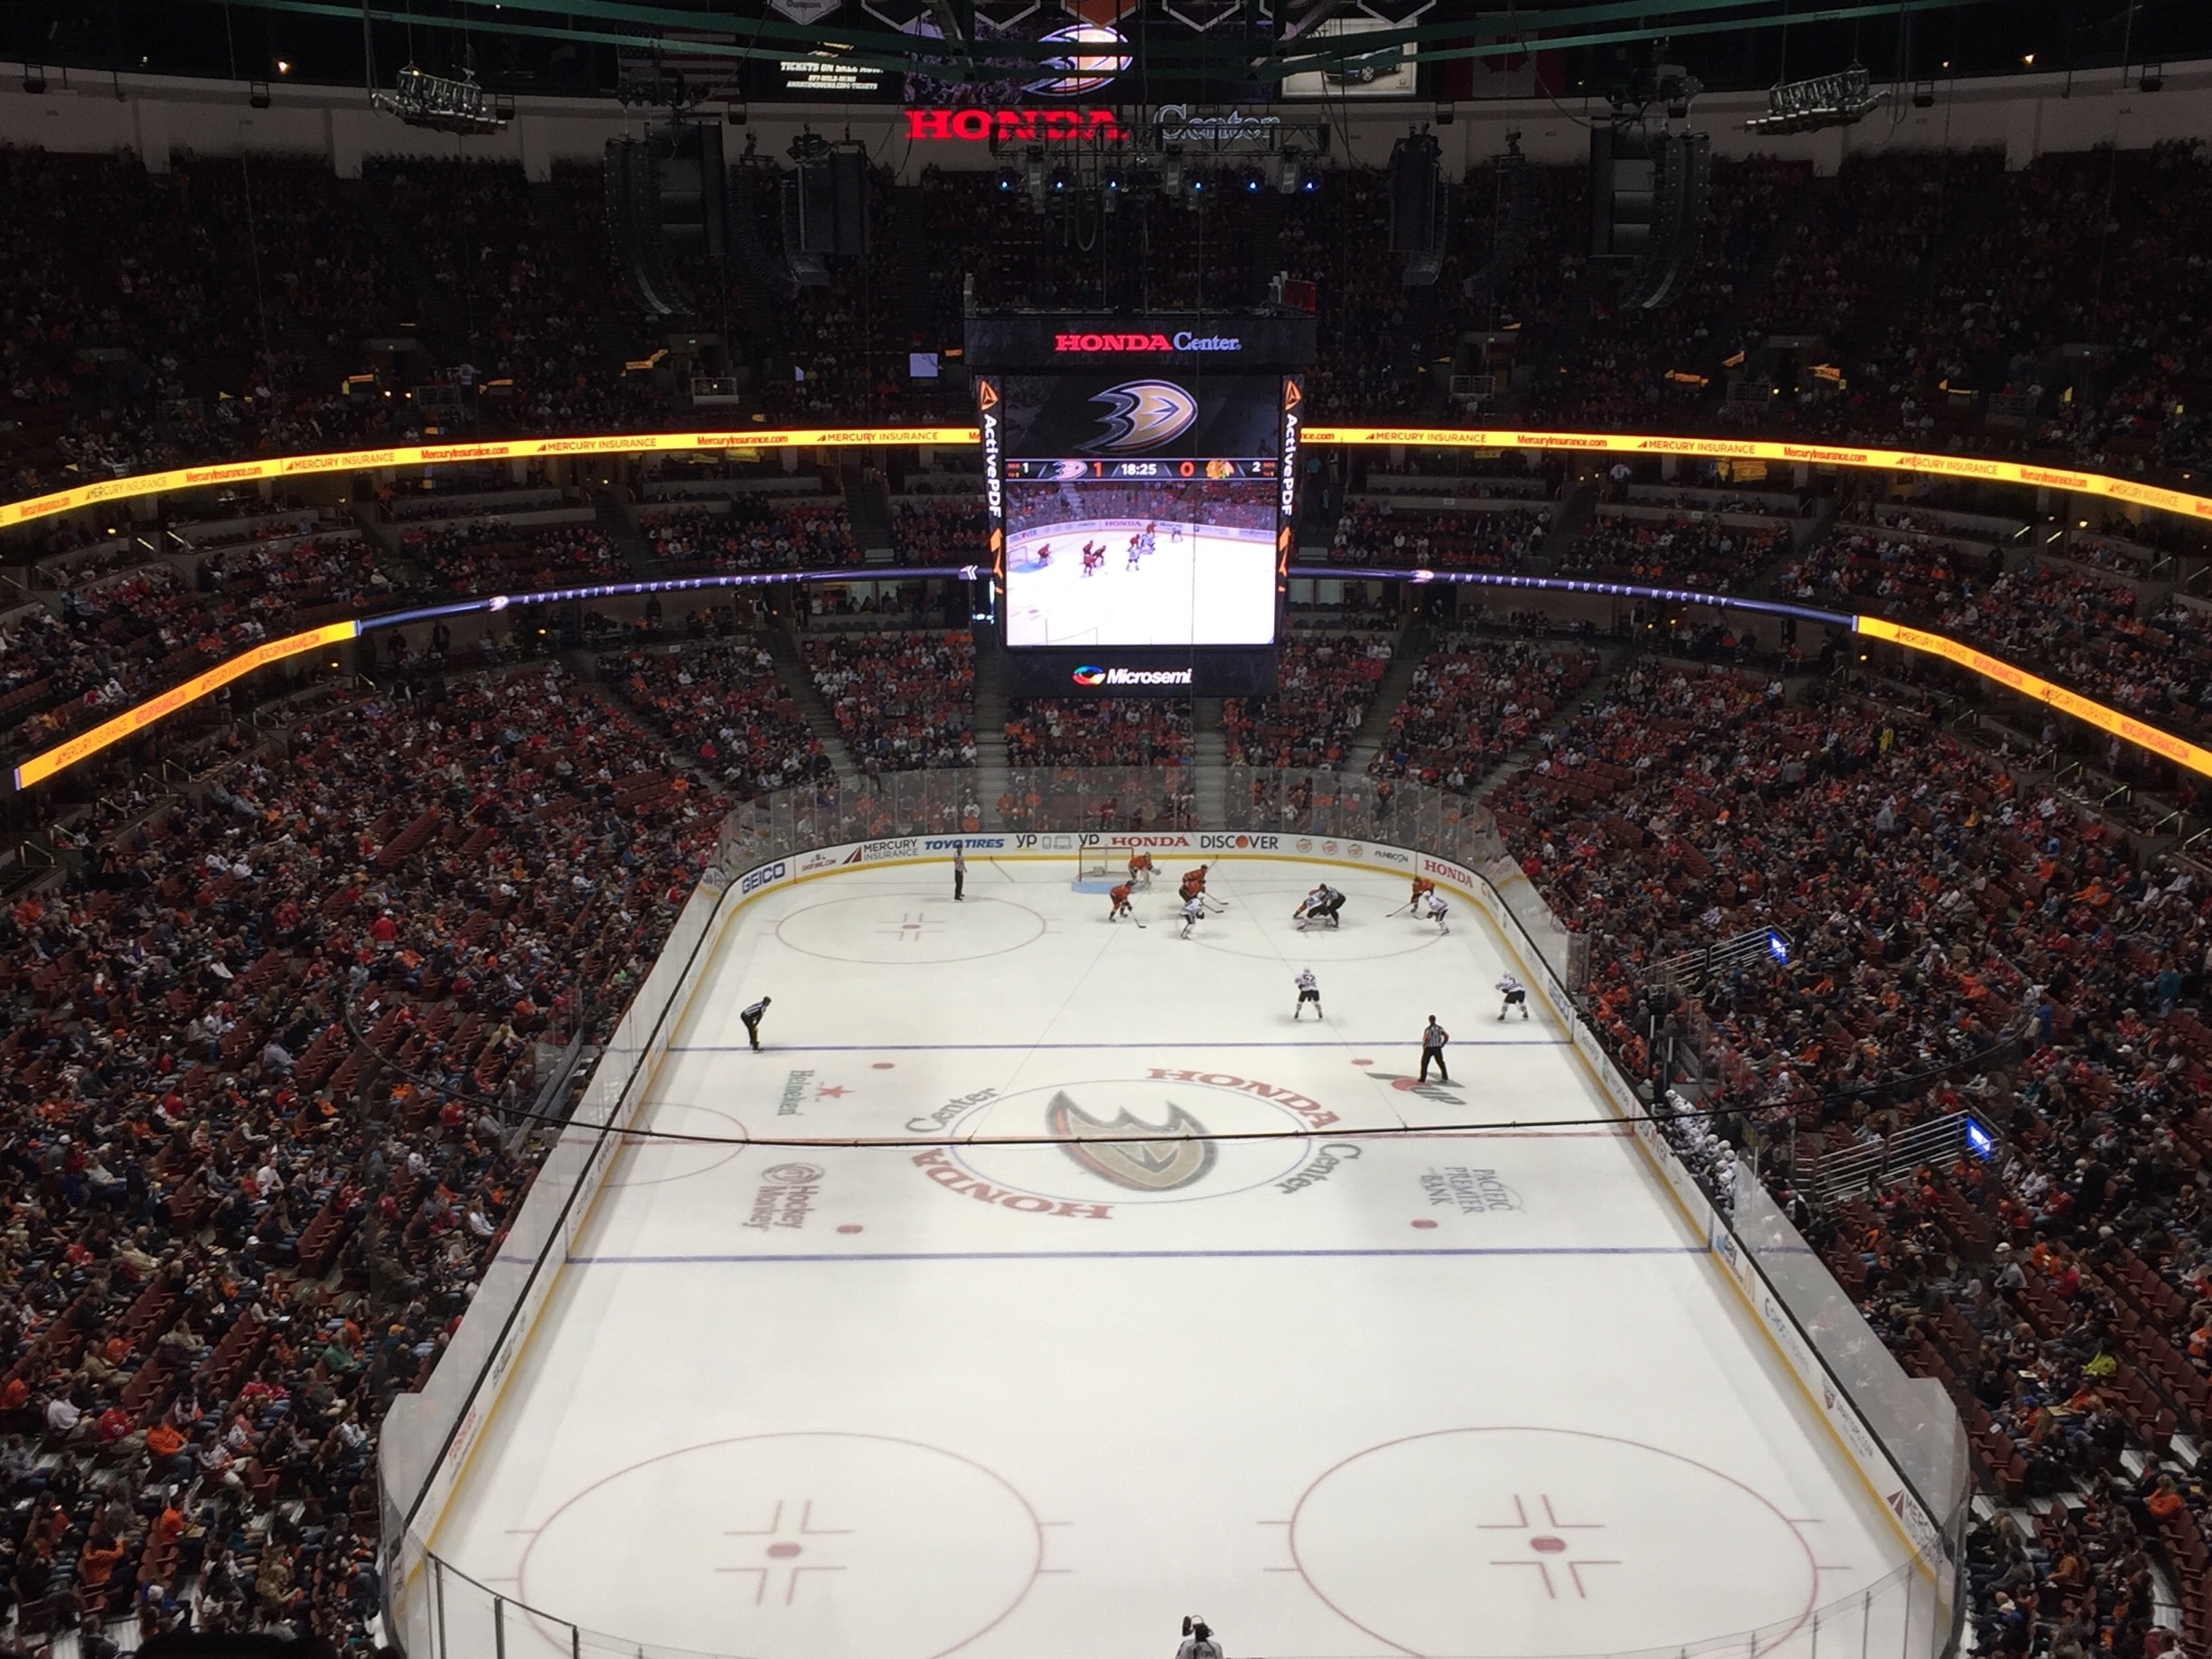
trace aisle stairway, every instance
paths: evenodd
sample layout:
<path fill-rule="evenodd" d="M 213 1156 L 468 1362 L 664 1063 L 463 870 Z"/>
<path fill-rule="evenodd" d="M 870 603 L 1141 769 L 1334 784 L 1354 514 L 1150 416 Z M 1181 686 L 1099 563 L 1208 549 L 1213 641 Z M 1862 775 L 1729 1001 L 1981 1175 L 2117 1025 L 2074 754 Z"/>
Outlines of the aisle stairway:
<path fill-rule="evenodd" d="M 998 645 L 994 633 L 985 630 L 977 642 L 974 712 L 977 756 L 977 797 L 984 810 L 986 825 L 997 825 L 997 801 L 1011 789 L 1010 771 L 1004 731 L 1008 708 L 998 685 Z"/>
<path fill-rule="evenodd" d="M 415 333 L 440 367 L 448 367 L 469 360 L 473 343 L 465 323 L 420 253 L 418 239 L 398 227 L 370 186 L 354 181 L 341 184 L 341 194 L 383 247 L 408 286 L 408 300 L 415 314 Z"/>
<path fill-rule="evenodd" d="M 864 560 L 870 564 L 887 564 L 895 561 L 888 495 L 879 476 L 869 470 L 849 463 L 838 469 L 844 503 L 856 544 L 861 548 Z"/>
<path fill-rule="evenodd" d="M 1589 521 L 1594 517 L 1598 501 L 1599 482 L 1596 477 L 1572 481 L 1553 511 L 1545 534 L 1529 569 L 1538 574 L 1552 574 L 1565 563 Z"/>
<path fill-rule="evenodd" d="M 558 185 L 548 180 L 530 184 L 533 223 L 554 242 L 553 256 L 580 270 L 593 270 L 605 264 L 611 256 L 603 239 L 593 239 L 577 222 L 567 198 Z M 638 348 L 649 334 L 642 319 L 618 306 L 593 306 L 583 321 L 589 342 L 589 361 L 600 372 L 617 373 L 624 361 L 646 354 Z"/>
<path fill-rule="evenodd" d="M 599 486 L 591 491 L 597 528 L 625 557 L 636 579 L 650 580 L 656 575 L 652 548 L 629 502 L 611 487 Z"/>
<path fill-rule="evenodd" d="M 1545 733 L 1561 733 L 1585 711 L 1601 707 L 1609 699 L 1614 683 L 1624 675 L 1636 653 L 1626 646 L 1600 646 L 1598 674 L 1548 721 L 1476 783 L 1471 793 L 1476 801 L 1486 800 L 1495 790 L 1532 764 L 1542 754 L 1542 738 Z"/>
<path fill-rule="evenodd" d="M 767 635 L 775 667 L 811 734 L 820 743 L 842 790 L 857 792 L 863 784 L 862 773 L 828 705 L 807 670 L 800 646 L 790 634 L 777 629 Z"/>
<path fill-rule="evenodd" d="M 1228 760 L 1223 718 L 1223 698 L 1193 698 L 1195 814 L 1200 825 L 1226 825 Z"/>
<path fill-rule="evenodd" d="M 1405 629 L 1394 642 L 1392 660 L 1350 745 L 1344 769 L 1347 774 L 1364 774 L 1380 750 L 1392 718 L 1411 687 L 1415 671 L 1430 648 L 1430 633 L 1426 623 L 1417 620 Z"/>

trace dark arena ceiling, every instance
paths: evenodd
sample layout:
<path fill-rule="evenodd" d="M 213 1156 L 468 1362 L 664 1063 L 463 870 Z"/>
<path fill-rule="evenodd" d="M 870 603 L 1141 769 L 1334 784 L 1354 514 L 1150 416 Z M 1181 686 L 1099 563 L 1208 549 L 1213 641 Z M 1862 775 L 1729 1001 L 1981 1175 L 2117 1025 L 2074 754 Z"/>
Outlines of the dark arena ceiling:
<path fill-rule="evenodd" d="M 649 86 L 689 100 L 1005 101 L 1073 69 L 1117 68 L 1108 82 L 1081 89 L 1093 102 L 1266 102 L 1295 74 L 1323 89 L 1357 87 L 1388 56 L 1411 97 L 1449 99 L 1516 88 L 1570 97 L 1607 93 L 1664 54 L 1713 90 L 1752 89 L 1862 63 L 1879 81 L 2072 71 L 2212 56 L 2212 3 L 2184 0 L 1536 0 L 1501 8 L 1467 0 L 13 0 L 0 8 L 0 61 L 71 70 L 384 86 L 408 62 L 443 74 L 471 72 L 492 92 L 643 98 Z M 793 84 L 792 59 L 836 63 L 842 89 Z"/>

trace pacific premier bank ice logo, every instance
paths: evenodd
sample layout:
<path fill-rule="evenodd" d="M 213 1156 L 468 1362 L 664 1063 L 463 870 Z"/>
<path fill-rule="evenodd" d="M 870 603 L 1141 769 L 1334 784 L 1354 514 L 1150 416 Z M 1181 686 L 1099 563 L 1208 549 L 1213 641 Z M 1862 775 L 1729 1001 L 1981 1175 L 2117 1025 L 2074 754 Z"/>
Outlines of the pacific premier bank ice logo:
<path fill-rule="evenodd" d="M 1158 448 L 1183 436 L 1196 420 L 1196 399 L 1185 389 L 1163 380 L 1139 380 L 1111 388 L 1092 397 L 1091 402 L 1107 407 L 1107 412 L 1100 417 L 1105 435 L 1082 446 L 1087 452 L 1101 454 L 1128 454 Z"/>

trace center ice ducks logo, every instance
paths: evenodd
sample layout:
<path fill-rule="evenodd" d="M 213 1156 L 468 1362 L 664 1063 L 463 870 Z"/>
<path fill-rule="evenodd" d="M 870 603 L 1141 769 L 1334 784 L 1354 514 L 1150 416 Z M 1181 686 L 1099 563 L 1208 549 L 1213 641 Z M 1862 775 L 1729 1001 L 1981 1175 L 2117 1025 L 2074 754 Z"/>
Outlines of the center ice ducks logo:
<path fill-rule="evenodd" d="M 1092 1116 L 1064 1092 L 1054 1094 L 1045 1115 L 1051 1134 L 1064 1138 L 1062 1149 L 1080 1166 L 1118 1186 L 1142 1192 L 1167 1192 L 1188 1186 L 1211 1172 L 1217 1158 L 1214 1142 L 1204 1139 L 1204 1126 L 1181 1106 L 1169 1101 L 1164 1122 L 1148 1124 L 1124 1108 L 1110 1120 Z"/>
<path fill-rule="evenodd" d="M 1105 435 L 1082 446 L 1087 452 L 1103 454 L 1129 454 L 1157 448 L 1183 436 L 1195 421 L 1198 408 L 1194 396 L 1181 387 L 1160 380 L 1127 382 L 1096 395 L 1090 401 L 1107 407 L 1107 412 L 1100 417 Z"/>
<path fill-rule="evenodd" d="M 1103 683 L 1106 678 L 1106 671 L 1103 668 L 1085 664 L 1074 670 L 1071 678 L 1075 685 L 1085 688 L 1094 688 Z"/>
<path fill-rule="evenodd" d="M 904 1126 L 934 1143 L 916 1149 L 911 1160 L 923 1177 L 964 1200 L 1060 1219 L 1104 1221 L 1144 1204 L 1179 1204 L 1277 1189 L 1315 1161 L 1315 1135 L 1338 1124 L 1338 1115 L 1320 1101 L 1290 1087 L 1197 1068 L 1147 1067 L 1142 1074 L 1064 1081 L 1003 1095 L 987 1088 Z"/>

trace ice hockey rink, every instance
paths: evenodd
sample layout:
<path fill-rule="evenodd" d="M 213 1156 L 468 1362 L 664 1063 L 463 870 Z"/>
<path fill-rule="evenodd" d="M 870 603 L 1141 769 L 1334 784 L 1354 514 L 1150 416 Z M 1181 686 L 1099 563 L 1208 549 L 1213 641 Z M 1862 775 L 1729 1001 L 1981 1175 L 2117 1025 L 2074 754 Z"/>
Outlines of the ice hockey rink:
<path fill-rule="evenodd" d="M 1196 637 L 1194 618 L 1206 618 L 1206 644 L 1267 644 L 1274 638 L 1276 552 L 1272 533 L 1161 521 L 1155 531 L 1155 550 L 1130 565 L 1129 539 L 1146 529 L 1141 520 L 1059 522 L 1008 538 L 1007 594 L 1008 643 L 1014 646 L 1080 645 L 1190 645 Z M 1102 567 L 1086 576 L 1080 554 L 1086 539 L 1104 546 Z M 1050 560 L 1040 566 L 1037 554 L 1048 547 Z"/>
<path fill-rule="evenodd" d="M 1498 1019 L 1504 941 L 1463 903 L 1448 935 L 1401 914 L 1401 880 L 1281 859 L 1217 862 L 1209 887 L 1228 907 L 1179 939 L 1170 862 L 1130 923 L 1108 924 L 1105 898 L 1071 890 L 1073 861 L 975 858 L 959 904 L 944 863 L 862 869 L 783 885 L 750 902 L 723 935 L 659 1075 L 648 1127 L 714 1139 L 633 1143 L 622 1156 L 463 1476 L 433 1546 L 497 1593 L 638 1646 L 780 1659 L 1166 1659 L 1186 1612 L 1209 1617 L 1231 1656 L 1579 1655 L 1683 1647 L 1764 1626 L 1757 1654 L 1818 1654 L 1814 1611 L 1861 1594 L 1908 1560 L 1909 1550 L 1544 1010 Z M 1322 876 L 1350 895 L 1341 930 L 1298 933 L 1289 914 Z M 1450 1084 L 1417 1084 L 1419 1028 L 1433 1011 L 1451 1032 Z M 506 1655 L 567 1654 L 568 1631 L 518 1615 L 502 1633 Z M 1326 1018 L 1292 1021 L 1296 971 L 1318 975 Z M 726 1145 L 727 1140 L 885 1138 L 867 1148 Z M 774 998 L 754 1054 L 737 1010 L 764 993 Z"/>

